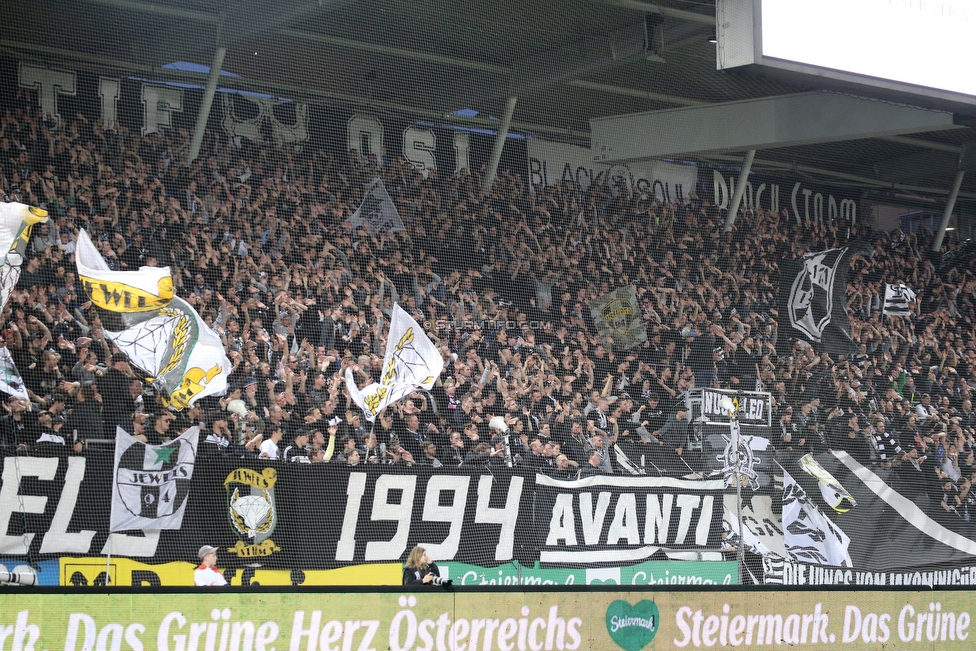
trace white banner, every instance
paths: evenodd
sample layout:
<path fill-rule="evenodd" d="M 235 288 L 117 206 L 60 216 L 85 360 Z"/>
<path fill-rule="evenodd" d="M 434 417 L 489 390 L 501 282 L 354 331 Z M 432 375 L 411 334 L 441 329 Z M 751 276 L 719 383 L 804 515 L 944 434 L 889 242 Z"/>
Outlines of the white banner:
<path fill-rule="evenodd" d="M 594 161 L 592 151 L 588 148 L 539 140 L 527 140 L 529 175 L 532 186 L 546 185 L 551 186 L 563 181 L 573 181 L 584 191 L 592 183 L 604 184 L 608 181 L 622 181 L 632 190 L 636 190 L 649 196 L 653 194 L 662 202 L 682 201 L 695 187 L 698 171 L 697 167 L 657 161 L 645 161 L 634 163 L 609 165 Z"/>

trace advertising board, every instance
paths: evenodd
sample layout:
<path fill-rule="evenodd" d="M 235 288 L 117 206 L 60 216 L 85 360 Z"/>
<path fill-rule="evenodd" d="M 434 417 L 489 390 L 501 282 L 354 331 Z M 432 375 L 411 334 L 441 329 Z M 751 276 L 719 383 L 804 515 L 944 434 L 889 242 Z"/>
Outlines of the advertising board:
<path fill-rule="evenodd" d="M 630 592 L 604 591 L 450 592 L 439 589 L 416 593 L 212 592 L 153 594 L 127 593 L 74 595 L 19 592 L 5 594 L 0 619 L 0 650 L 21 651 L 60 649 L 67 651 L 142 651 L 148 647 L 164 651 L 336 651 L 389 649 L 393 651 L 553 650 L 640 650 L 722 648 L 777 649 L 785 647 L 819 649 L 971 649 L 971 611 L 976 605 L 971 591 L 929 592 Z"/>

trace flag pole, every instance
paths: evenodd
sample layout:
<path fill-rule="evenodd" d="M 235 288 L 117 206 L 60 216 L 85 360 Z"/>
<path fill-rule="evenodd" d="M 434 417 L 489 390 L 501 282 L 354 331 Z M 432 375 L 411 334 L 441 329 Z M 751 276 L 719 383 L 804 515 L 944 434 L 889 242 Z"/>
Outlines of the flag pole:
<path fill-rule="evenodd" d="M 110 560 L 111 558 L 114 533 L 110 530 L 108 544 L 107 548 L 108 550 L 106 557 L 106 565 L 105 576 L 106 574 L 105 585 L 107 586 L 111 584 L 110 569 Z"/>

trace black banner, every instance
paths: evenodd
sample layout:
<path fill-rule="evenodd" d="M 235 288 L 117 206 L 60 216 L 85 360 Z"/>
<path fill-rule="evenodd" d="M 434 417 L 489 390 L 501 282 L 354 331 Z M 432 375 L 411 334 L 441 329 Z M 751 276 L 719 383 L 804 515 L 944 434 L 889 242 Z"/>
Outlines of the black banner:
<path fill-rule="evenodd" d="M 719 405 L 724 396 L 732 399 L 740 425 L 749 425 L 770 427 L 771 423 L 771 398 L 769 393 L 725 390 L 706 388 L 701 390 L 700 401 L 692 400 L 692 419 L 703 415 L 708 423 L 728 423 L 730 419 L 730 412 Z"/>
<path fill-rule="evenodd" d="M 403 561 L 415 545 L 423 545 L 436 559 L 492 567 L 511 562 L 565 566 L 637 563 L 659 553 L 714 552 L 720 550 L 726 489 L 723 477 L 702 481 L 642 476 L 597 476 L 571 482 L 504 468 L 485 473 L 365 465 L 354 470 L 338 464 L 308 465 L 198 457 L 182 529 L 108 534 L 112 485 L 112 453 L 107 451 L 86 456 L 4 457 L 0 487 L 0 557 L 34 563 L 62 557 L 125 557 L 152 564 L 194 560 L 201 544 L 219 546 L 222 564 L 232 567 L 329 569 L 363 564 Z M 973 565 L 976 547 L 967 524 L 938 521 L 889 487 L 887 481 L 840 453 L 818 455 L 817 459 L 856 499 L 858 506 L 842 514 L 821 503 L 818 508 L 851 537 L 850 557 L 856 570 L 899 573 L 913 567 L 906 550 L 921 554 L 931 563 L 955 567 Z M 750 492 L 753 508 L 744 515 L 754 533 L 775 553 L 783 553 L 778 496 Z M 819 503 L 816 479 L 797 469 L 793 475 Z M 755 512 L 756 499 L 769 505 Z"/>
<path fill-rule="evenodd" d="M 257 564 L 267 567 L 331 568 L 368 562 L 402 561 L 416 544 L 425 546 L 436 558 L 489 566 L 514 560 L 529 563 L 535 560 L 532 517 L 535 475 L 502 470 L 485 475 L 365 466 L 358 472 L 341 465 L 272 464 L 218 459 L 198 459 L 182 529 L 108 535 L 112 485 L 112 454 L 107 452 L 88 456 L 12 457 L 4 458 L 0 503 L 0 555 L 35 559 L 65 556 L 107 555 L 139 558 L 155 563 L 195 559 L 198 547 L 209 543 L 229 552 L 220 558 L 231 566 Z"/>
<path fill-rule="evenodd" d="M 848 188 L 810 183 L 809 179 L 798 177 L 790 173 L 752 174 L 743 192 L 741 208 L 760 207 L 777 214 L 785 209 L 791 222 L 799 225 L 820 222 L 836 223 L 849 226 L 858 223 L 858 203 L 861 197 L 861 192 Z M 734 194 L 739 171 L 712 169 L 703 166 L 699 171 L 698 184 L 699 197 L 711 197 L 711 202 L 721 210 L 727 210 Z"/>
<path fill-rule="evenodd" d="M 763 560 L 764 580 L 765 585 L 807 586 L 830 586 L 943 587 L 976 586 L 976 566 L 969 565 L 953 566 L 940 565 L 934 566 L 922 566 L 901 571 L 883 571 L 859 570 L 855 568 L 828 567 L 771 559 Z"/>
<path fill-rule="evenodd" d="M 208 130 L 222 140 L 232 139 L 246 150 L 248 142 L 264 131 L 283 147 L 312 157 L 319 149 L 344 160 L 354 148 L 363 156 L 376 155 L 380 163 L 396 164 L 399 158 L 422 170 L 435 169 L 444 177 L 461 168 L 480 170 L 489 160 L 494 134 L 482 128 L 465 129 L 457 124 L 422 122 L 409 115 L 379 117 L 342 108 L 314 103 L 301 96 L 269 95 L 253 89 L 242 93 L 235 88 L 222 86 L 229 81 L 223 77 L 208 119 Z M 44 108 L 68 125 L 80 114 L 88 120 L 115 121 L 132 131 L 153 132 L 164 129 L 184 129 L 193 132 L 206 80 L 201 74 L 196 84 L 184 78 L 177 81 L 163 74 L 145 77 L 113 77 L 68 67 L 51 67 L 0 57 L 0 102 L 10 106 L 23 104 L 19 94 L 26 92 L 34 106 L 41 109 L 46 96 L 48 103 Z M 503 152 L 500 167 L 528 178 L 525 141 L 512 132 Z"/>
<path fill-rule="evenodd" d="M 724 485 L 722 481 L 690 481 L 666 478 L 602 476 L 573 481 L 555 480 L 541 475 L 536 478 L 536 503 L 539 558 L 541 562 L 561 564 L 636 561 L 645 560 L 662 549 L 671 551 L 718 550 L 721 546 Z"/>

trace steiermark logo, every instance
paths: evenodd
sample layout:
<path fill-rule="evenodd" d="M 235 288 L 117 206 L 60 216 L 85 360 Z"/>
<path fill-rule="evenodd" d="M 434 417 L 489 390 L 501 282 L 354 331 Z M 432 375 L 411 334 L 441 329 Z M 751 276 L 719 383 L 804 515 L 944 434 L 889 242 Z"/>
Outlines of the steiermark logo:
<path fill-rule="evenodd" d="M 658 630 L 660 614 L 657 606 L 653 601 L 643 600 L 634 605 L 622 600 L 613 601 L 608 607 L 606 614 L 606 623 L 609 634 L 616 644 L 626 651 L 639 651 L 649 644 L 654 638 Z"/>

